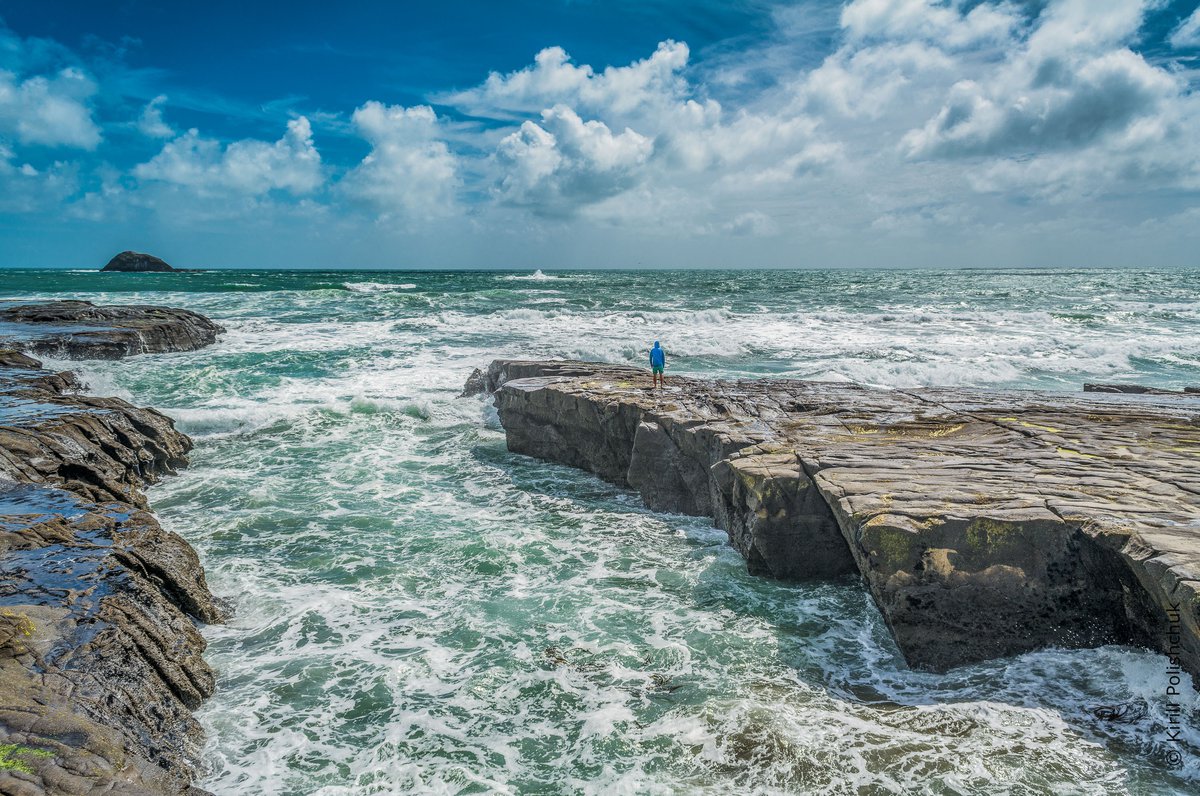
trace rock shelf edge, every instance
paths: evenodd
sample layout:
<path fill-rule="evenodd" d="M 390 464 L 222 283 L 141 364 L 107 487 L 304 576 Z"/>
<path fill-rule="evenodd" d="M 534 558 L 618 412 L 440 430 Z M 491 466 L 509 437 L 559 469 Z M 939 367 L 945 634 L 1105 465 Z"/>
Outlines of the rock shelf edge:
<path fill-rule="evenodd" d="M 203 795 L 192 783 L 204 733 L 191 712 L 213 693 L 215 675 L 202 656 L 206 645 L 197 625 L 222 621 L 226 612 L 210 592 L 197 554 L 182 537 L 162 528 L 150 510 L 142 489 L 185 466 L 193 443 L 164 414 L 117 399 L 88 396 L 72 373 L 47 371 L 39 361 L 6 345 L 79 357 L 113 358 L 134 353 L 189 350 L 211 344 L 220 328 L 197 314 L 163 308 L 96 307 L 85 302 L 13 305 L 0 332 L 0 794 L 18 796 L 46 794 Z"/>
<path fill-rule="evenodd" d="M 851 384 L 772 379 L 729 381 L 671 378 L 666 391 L 652 392 L 646 370 L 587 362 L 498 360 L 471 375 L 465 393 L 491 392 L 511 451 L 584 469 L 639 492 L 649 508 L 712 517 L 757 574 L 783 578 L 827 578 L 859 573 L 909 665 L 933 671 L 1048 647 L 1078 648 L 1118 642 L 1156 649 L 1195 678 L 1200 672 L 1200 395 L 1058 394 L 1054 393 L 949 389 L 874 390 Z"/>

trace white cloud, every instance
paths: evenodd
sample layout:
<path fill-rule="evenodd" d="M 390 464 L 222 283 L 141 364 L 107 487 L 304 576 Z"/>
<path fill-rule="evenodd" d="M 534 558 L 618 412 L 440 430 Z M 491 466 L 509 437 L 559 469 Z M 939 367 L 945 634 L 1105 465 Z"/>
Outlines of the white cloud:
<path fill-rule="evenodd" d="M 1076 52 L 1097 52 L 1121 46 L 1135 36 L 1143 21 L 1146 11 L 1158 5 L 1157 0 L 1053 0 L 1043 11 L 1028 39 L 1030 52 L 1038 57 L 1049 58 L 1065 51 Z"/>
<path fill-rule="evenodd" d="M 774 220 L 764 213 L 757 210 L 752 210 L 739 215 L 724 225 L 721 231 L 736 236 L 764 236 L 774 234 L 779 230 Z"/>
<path fill-rule="evenodd" d="M 170 138 L 175 136 L 175 130 L 163 121 L 162 108 L 168 98 L 164 95 L 159 95 L 149 102 L 144 108 L 138 120 L 138 129 L 142 134 L 152 138 Z"/>
<path fill-rule="evenodd" d="M 1060 205 L 1091 200 L 1102 195 L 1132 197 L 1149 188 L 1196 189 L 1200 167 L 1200 151 L 1191 132 L 1200 120 L 1200 102 L 1180 76 L 1150 63 L 1127 46 L 1137 34 L 1150 3 L 1109 0 L 1059 0 L 1048 5 L 1025 33 L 1015 37 L 1002 64 L 973 70 L 974 75 L 949 87 L 940 108 L 918 127 L 903 135 L 901 152 L 914 159 L 967 158 L 973 163 L 963 174 L 974 191 L 1014 196 Z"/>
<path fill-rule="evenodd" d="M 908 134 L 904 141 L 911 156 L 965 155 L 1037 151 L 1089 144 L 1103 136 L 1125 130 L 1139 121 L 1159 115 L 1162 104 L 1178 93 L 1179 85 L 1173 77 L 1125 48 L 1078 58 L 1068 52 L 1051 59 L 1024 59 L 1014 63 L 1014 68 L 988 84 L 965 80 L 952 86 L 947 104 L 924 127 Z"/>
<path fill-rule="evenodd" d="M 356 109 L 351 120 L 361 136 L 371 143 L 372 151 L 341 181 L 343 192 L 390 217 L 392 213 L 411 218 L 427 218 L 446 215 L 454 209 L 456 193 L 461 185 L 458 160 L 445 142 L 438 137 L 442 132 L 436 113 L 428 106 L 400 107 L 371 101 Z"/>
<path fill-rule="evenodd" d="M 1172 32 L 1169 41 L 1176 48 L 1193 48 L 1200 47 L 1200 8 L 1197 8 L 1191 15 L 1181 22 L 1179 26 Z"/>
<path fill-rule="evenodd" d="M 501 141 L 495 157 L 505 169 L 495 194 L 505 203 L 531 206 L 540 213 L 552 215 L 571 215 L 584 205 L 591 204 L 626 190 L 636 182 L 638 168 L 647 162 L 653 151 L 653 140 L 628 128 L 616 135 L 605 123 L 595 120 L 584 121 L 571 109 L 562 104 L 543 112 L 541 125 L 528 121 Z"/>
<path fill-rule="evenodd" d="M 39 170 L 27 162 L 21 163 L 12 149 L 0 141 L 0 212 L 17 212 L 24 213 L 53 211 L 79 189 L 78 167 L 63 161 L 55 161 Z"/>
<path fill-rule="evenodd" d="M 561 47 L 542 50 L 530 66 L 504 75 L 493 73 L 480 87 L 445 98 L 466 112 L 498 119 L 537 113 L 504 134 L 488 164 L 494 185 L 491 196 L 501 204 L 530 208 L 537 216 L 567 218 L 583 215 L 615 225 L 654 228 L 670 225 L 727 235 L 732 228 L 720 208 L 722 195 L 738 194 L 743 202 L 748 183 L 794 183 L 834 163 L 842 154 L 837 144 L 820 140 L 814 120 L 795 107 L 779 106 L 753 111 L 744 108 L 730 114 L 699 85 L 687 80 L 688 48 L 684 43 L 664 40 L 648 58 L 599 70 L 574 63 Z M 703 203 L 676 201 L 680 195 L 705 195 Z"/>
<path fill-rule="evenodd" d="M 686 89 L 686 83 L 679 74 L 688 64 L 689 49 L 685 43 L 668 40 L 660 43 L 652 56 L 624 66 L 610 66 L 598 73 L 589 65 L 574 65 L 565 50 L 557 46 L 544 49 L 537 54 L 532 65 L 505 75 L 493 72 L 480 87 L 446 96 L 444 101 L 477 115 L 496 116 L 514 112 L 531 113 L 559 104 L 590 110 L 604 110 L 616 113 L 630 113 L 647 104 L 659 104 L 664 98 L 680 96 Z"/>
<path fill-rule="evenodd" d="M 226 193 L 259 196 L 277 189 L 299 195 L 315 191 L 323 182 L 320 156 L 313 143 L 311 127 L 307 119 L 302 116 L 288 122 L 284 136 L 274 143 L 253 139 L 238 140 L 223 148 L 218 140 L 204 138 L 194 128 L 166 143 L 161 151 L 150 161 L 138 165 L 132 172 L 141 180 L 169 183 L 209 195 Z"/>
<path fill-rule="evenodd" d="M 810 113 L 819 114 L 831 112 L 845 116 L 878 119 L 894 109 L 893 104 L 904 90 L 910 90 L 915 81 L 937 82 L 945 75 L 954 73 L 957 63 L 950 55 L 935 47 L 919 41 L 885 43 L 867 47 L 843 47 L 806 76 L 798 86 L 799 100 Z"/>
<path fill-rule="evenodd" d="M 1008 3 L 993 4 L 985 3 L 977 5 L 964 14 L 961 10 L 963 3 L 959 0 L 947 4 L 926 0 L 853 0 L 842 9 L 841 24 L 849 39 L 855 42 L 871 39 L 927 40 L 952 49 L 1006 41 L 1019 22 L 1019 11 Z"/>
<path fill-rule="evenodd" d="M 89 150 L 95 149 L 102 139 L 100 129 L 93 120 L 88 103 L 97 90 L 94 82 L 78 68 L 67 67 L 50 76 L 38 75 L 22 79 L 15 72 L 0 70 L 0 134 L 14 134 L 21 143 L 73 147 Z"/>
<path fill-rule="evenodd" d="M 180 218 L 250 215 L 363 222 L 349 207 L 365 208 L 388 229 L 430 236 L 433 229 L 548 240 L 575 240 L 580 232 L 629 242 L 653 239 L 685 244 L 707 256 L 727 237 L 728 251 L 826 252 L 842 263 L 841 250 L 900 239 L 898 249 L 999 235 L 1043 234 L 1075 217 L 1089 219 L 1087 230 L 1129 230 L 1171 201 L 1191 205 L 1200 187 L 1200 92 L 1187 61 L 1140 55 L 1145 16 L 1160 0 L 852 0 L 836 7 L 809 5 L 768 15 L 779 24 L 773 35 L 706 49 L 699 65 L 684 42 L 663 41 L 643 58 L 611 66 L 576 63 L 562 47 L 543 48 L 524 69 L 490 74 L 473 88 L 433 98 L 457 110 L 439 117 L 430 106 L 401 107 L 366 101 L 352 113 L 309 114 L 319 130 L 360 136 L 371 148 L 361 160 L 324 165 L 306 118 L 295 119 L 281 140 L 218 141 L 192 130 L 178 135 L 164 119 L 165 96 L 133 104 L 91 81 L 79 58 L 56 49 L 36 58 L 4 59 L 9 42 L 1 30 L 0 128 L 0 186 L 14 192 L 5 207 L 29 206 L 54 196 L 79 215 L 101 218 L 107 206 Z M 130 171 L 103 176 L 94 161 L 81 171 L 25 144 L 105 148 L 105 161 L 121 162 L 115 145 L 103 143 L 92 105 L 135 122 L 142 135 L 164 139 L 159 154 Z M 1169 35 L 1174 47 L 1200 46 L 1200 10 Z M 327 191 L 319 191 L 329 173 L 344 175 Z"/>

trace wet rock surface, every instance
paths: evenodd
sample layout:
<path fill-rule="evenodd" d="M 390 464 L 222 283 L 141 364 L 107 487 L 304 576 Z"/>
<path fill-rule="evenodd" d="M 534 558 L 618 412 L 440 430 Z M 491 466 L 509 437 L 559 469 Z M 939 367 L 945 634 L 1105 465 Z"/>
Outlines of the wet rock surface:
<path fill-rule="evenodd" d="M 1083 392 L 1113 393 L 1154 395 L 1172 395 L 1200 393 L 1200 387 L 1189 386 L 1179 390 L 1168 390 L 1138 384 L 1124 383 L 1109 384 L 1103 383 L 1084 383 Z"/>
<path fill-rule="evenodd" d="M 38 303 L 15 301 L 0 301 L 0 347 L 13 348 L 37 355 L 72 358 L 117 359 L 131 355 L 195 350 L 212 344 L 224 329 L 202 315 L 183 309 L 152 306 L 99 306 L 86 301 L 69 300 Z"/>
<path fill-rule="evenodd" d="M 493 393 L 510 450 L 590 470 L 610 481 L 638 490 L 649 507 L 713 517 L 756 573 L 784 578 L 825 578 L 860 572 L 905 658 L 915 667 L 934 670 L 1051 646 L 1080 647 L 1115 642 L 1143 645 L 1165 652 L 1195 676 L 1200 673 L 1200 396 L 1188 394 L 1064 394 L 953 389 L 874 390 L 848 384 L 783 380 L 711 381 L 669 377 L 666 390 L 652 391 L 648 371 L 590 363 L 496 361 L 477 381 Z"/>
<path fill-rule="evenodd" d="M 190 712 L 213 691 L 214 675 L 201 656 L 206 645 L 195 623 L 221 621 L 223 612 L 209 592 L 196 552 L 179 536 L 164 530 L 149 512 L 141 488 L 186 465 L 191 443 L 163 414 L 116 399 L 80 395 L 73 375 L 44 370 L 36 359 L 6 348 L 0 351 L 0 794 L 200 794 L 190 783 L 203 732 Z"/>

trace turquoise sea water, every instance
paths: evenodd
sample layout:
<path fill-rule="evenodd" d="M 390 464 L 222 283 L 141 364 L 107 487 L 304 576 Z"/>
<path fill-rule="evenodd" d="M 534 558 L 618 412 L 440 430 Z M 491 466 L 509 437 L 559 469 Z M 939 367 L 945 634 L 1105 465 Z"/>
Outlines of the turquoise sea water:
<path fill-rule="evenodd" d="M 229 328 L 217 345 L 202 351 L 101 363 L 50 363 L 79 369 L 94 390 L 161 408 L 198 442 L 189 471 L 149 491 L 162 522 L 198 547 L 214 591 L 232 601 L 237 614 L 227 626 L 205 628 L 220 690 L 199 712 L 208 734 L 201 785 L 217 794 L 567 793 L 1164 794 L 1200 791 L 1200 705 L 1188 690 L 1180 745 L 1168 740 L 1167 659 L 1139 650 L 1046 651 L 934 675 L 907 670 L 870 600 L 856 581 L 795 585 L 747 576 L 741 559 L 706 520 L 647 512 L 633 496 L 584 473 L 511 455 L 485 400 L 454 398 L 470 370 L 500 356 L 569 357 L 640 363 L 653 339 L 663 340 L 671 373 L 847 379 L 885 386 L 943 384 L 1075 390 L 1085 381 L 1128 381 L 1172 387 L 1200 384 L 1200 271 L 952 271 L 447 273 L 222 271 L 160 275 L 0 270 L 0 297 L 171 304 L 203 312 Z"/>

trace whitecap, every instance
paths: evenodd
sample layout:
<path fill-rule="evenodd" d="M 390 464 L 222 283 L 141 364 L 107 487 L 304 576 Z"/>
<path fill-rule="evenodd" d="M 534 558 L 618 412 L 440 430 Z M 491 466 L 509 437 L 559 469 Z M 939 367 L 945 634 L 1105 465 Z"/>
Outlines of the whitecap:
<path fill-rule="evenodd" d="M 455 399 L 470 369 L 499 357 L 575 357 L 642 364 L 654 338 L 667 347 L 671 373 L 808 376 L 894 386 L 938 383 L 1025 386 L 1077 383 L 1093 373 L 1153 380 L 1161 363 L 1196 368 L 1194 320 L 1158 319 L 1139 307 L 1112 311 L 1095 327 L 1057 320 L 1040 302 L 983 307 L 978 299 L 879 296 L 847 306 L 841 275 L 820 296 L 773 295 L 774 285 L 739 305 L 724 295 L 687 293 L 686 281 L 656 307 L 613 276 L 580 274 L 553 283 L 563 304 L 528 302 L 545 289 L 534 280 L 499 290 L 491 275 L 478 276 L 481 290 L 441 293 L 433 310 L 408 301 L 355 298 L 342 290 L 108 295 L 107 300 L 181 304 L 217 316 L 229 330 L 214 347 L 184 354 L 58 365 L 79 368 L 99 391 L 162 407 L 199 440 L 188 470 L 151 488 L 150 498 L 164 523 L 199 549 L 213 590 L 238 602 L 231 624 L 203 628 L 222 685 L 198 713 L 207 733 L 205 788 L 215 793 L 427 793 L 548 791 L 666 793 L 789 792 L 802 780 L 810 792 L 986 791 L 996 783 L 1027 792 L 1112 792 L 1134 781 L 1149 792 L 1188 791 L 1200 780 L 1196 764 L 1171 773 L 1141 752 L 1162 746 L 1166 658 L 1140 650 L 1047 651 L 931 675 L 906 668 L 868 594 L 855 584 L 792 584 L 751 577 L 725 534 L 704 519 L 650 513 L 636 496 L 585 473 L 510 454 L 490 399 Z M 1144 718 L 1109 726 L 1087 711 L 1109 698 L 1145 711 Z M 337 277 L 367 293 L 403 289 L 348 274 Z M 1200 747 L 1194 694 L 1188 692 L 1188 749 Z"/>
<path fill-rule="evenodd" d="M 342 284 L 343 288 L 352 292 L 363 293 L 372 293 L 391 292 L 403 290 L 412 290 L 418 286 L 414 283 L 400 283 L 360 282 L 347 282 Z"/>
<path fill-rule="evenodd" d="M 557 275 L 549 275 L 545 273 L 540 269 L 536 269 L 532 274 L 522 275 L 516 275 L 512 274 L 499 277 L 503 280 L 508 281 L 550 281 L 565 278 Z"/>

